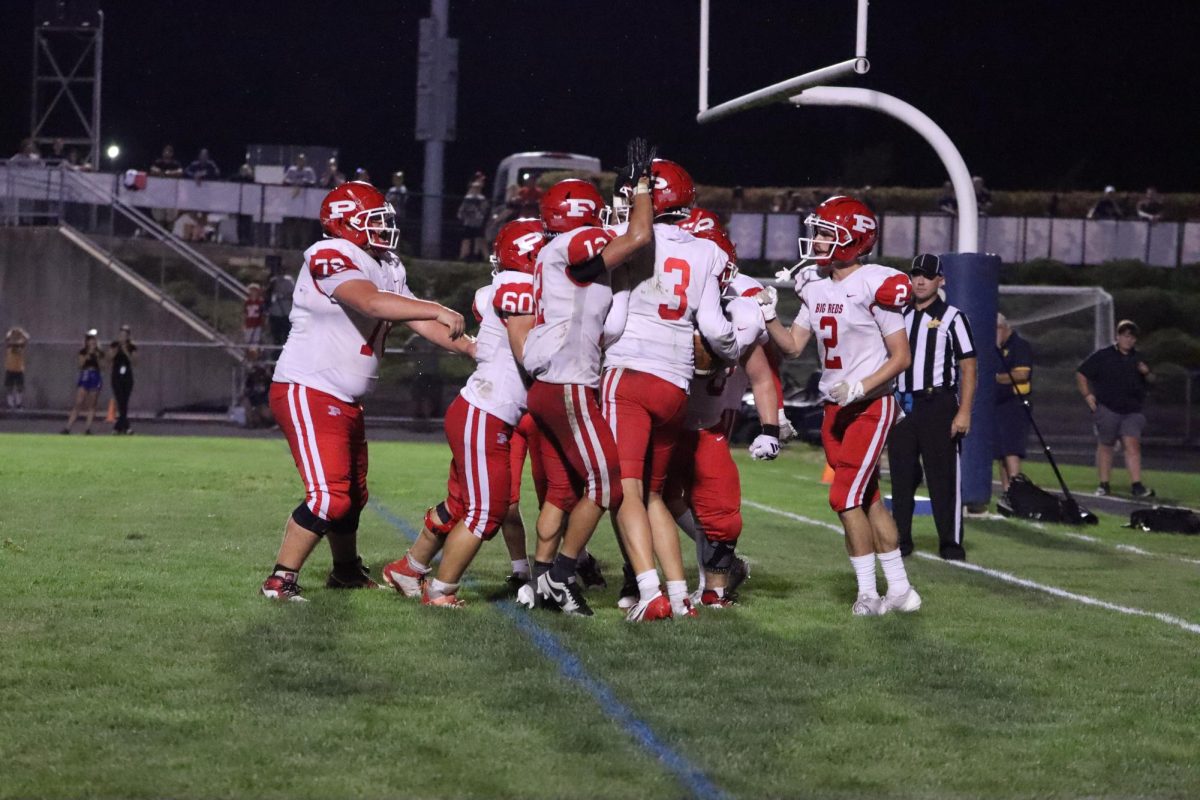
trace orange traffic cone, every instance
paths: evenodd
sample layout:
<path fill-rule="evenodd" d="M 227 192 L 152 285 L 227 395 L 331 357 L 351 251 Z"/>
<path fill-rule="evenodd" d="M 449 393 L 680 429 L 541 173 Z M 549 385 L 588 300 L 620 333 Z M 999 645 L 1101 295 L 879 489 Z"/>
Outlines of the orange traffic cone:
<path fill-rule="evenodd" d="M 835 472 L 832 466 L 827 463 L 825 466 L 823 474 L 820 483 L 829 485 L 833 483 L 835 475 Z"/>
<path fill-rule="evenodd" d="M 105 420 L 106 423 L 116 423 L 116 405 L 115 398 L 110 398 L 106 415 Z"/>

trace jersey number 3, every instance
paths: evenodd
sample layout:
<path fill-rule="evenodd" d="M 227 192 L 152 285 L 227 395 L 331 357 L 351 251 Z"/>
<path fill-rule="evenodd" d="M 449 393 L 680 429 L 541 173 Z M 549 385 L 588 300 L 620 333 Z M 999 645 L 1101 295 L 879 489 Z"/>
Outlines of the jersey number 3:
<path fill-rule="evenodd" d="M 658 311 L 660 318 L 670 321 L 680 320 L 687 311 L 687 291 L 690 280 L 690 264 L 683 259 L 672 257 L 667 257 L 664 263 L 664 273 L 681 272 L 681 277 L 674 287 L 672 300 L 677 302 L 659 304 Z"/>
<path fill-rule="evenodd" d="M 828 331 L 828 335 L 823 336 L 825 354 L 824 363 L 825 368 L 832 369 L 842 369 L 842 361 L 840 357 L 831 355 L 831 351 L 836 348 L 838 343 L 837 320 L 834 316 L 822 316 L 819 321 L 819 326 L 822 333 Z"/>

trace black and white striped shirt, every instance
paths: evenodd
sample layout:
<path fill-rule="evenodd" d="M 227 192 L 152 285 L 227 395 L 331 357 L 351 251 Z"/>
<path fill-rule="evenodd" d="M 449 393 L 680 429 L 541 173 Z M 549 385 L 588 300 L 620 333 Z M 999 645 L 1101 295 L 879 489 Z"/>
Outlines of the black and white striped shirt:
<path fill-rule="evenodd" d="M 963 359 L 976 357 L 972 334 L 967 317 L 958 309 L 949 305 L 939 297 L 925 309 L 909 308 L 904 315 L 912 360 L 911 366 L 898 377 L 899 392 L 917 392 L 938 387 L 954 387 L 958 382 L 958 362 Z"/>

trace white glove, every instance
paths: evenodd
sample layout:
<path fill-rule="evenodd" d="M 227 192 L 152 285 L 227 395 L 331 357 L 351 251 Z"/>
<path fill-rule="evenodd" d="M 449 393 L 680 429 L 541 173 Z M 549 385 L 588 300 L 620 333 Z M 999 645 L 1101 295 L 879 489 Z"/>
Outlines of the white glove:
<path fill-rule="evenodd" d="M 857 381 L 852 384 L 843 381 L 835 384 L 830 393 L 831 399 L 839 405 L 843 407 L 860 399 L 864 396 L 864 389 L 861 381 Z"/>
<path fill-rule="evenodd" d="M 754 297 L 760 304 L 764 320 L 769 322 L 777 318 L 777 313 L 776 308 L 778 300 L 777 290 L 773 287 L 767 286 Z"/>
<path fill-rule="evenodd" d="M 796 438 L 798 433 L 781 409 L 779 416 L 779 420 L 780 434 L 779 438 L 781 442 L 786 442 Z"/>
<path fill-rule="evenodd" d="M 774 460 L 778 455 L 780 451 L 780 443 L 778 437 L 764 433 L 760 433 L 754 440 L 749 448 L 749 452 L 754 460 Z"/>

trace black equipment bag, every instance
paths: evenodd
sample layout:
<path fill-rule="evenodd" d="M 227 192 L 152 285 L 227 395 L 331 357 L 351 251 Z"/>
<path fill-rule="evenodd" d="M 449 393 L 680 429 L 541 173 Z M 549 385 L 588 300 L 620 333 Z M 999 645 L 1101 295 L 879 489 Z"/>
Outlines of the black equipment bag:
<path fill-rule="evenodd" d="M 1187 508 L 1155 506 L 1157 507 L 1137 509 L 1131 513 L 1130 522 L 1126 527 L 1137 529 L 1148 532 L 1161 532 L 1200 535 L 1200 514 Z"/>
<path fill-rule="evenodd" d="M 1047 522 L 1063 523 L 1073 525 L 1098 523 L 1096 516 L 1086 509 L 1078 505 L 1074 498 L 1057 496 L 1040 488 L 1021 472 L 1011 478 L 1008 491 L 998 502 L 998 510 L 1004 516 L 1017 517 Z"/>

